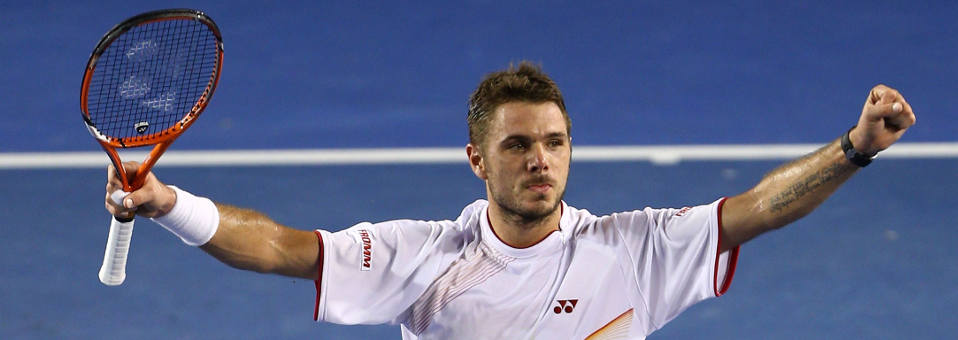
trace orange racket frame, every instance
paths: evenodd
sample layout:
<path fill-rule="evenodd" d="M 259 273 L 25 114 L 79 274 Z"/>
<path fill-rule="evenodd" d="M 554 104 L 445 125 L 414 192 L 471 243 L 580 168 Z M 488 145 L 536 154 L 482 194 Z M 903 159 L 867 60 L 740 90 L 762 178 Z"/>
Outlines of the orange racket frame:
<path fill-rule="evenodd" d="M 149 12 L 130 18 L 114 27 L 103 37 L 94 50 L 87 65 L 81 89 L 81 110 L 88 129 L 108 155 L 124 186 L 124 191 L 131 192 L 143 186 L 147 174 L 158 159 L 179 135 L 189 127 L 204 110 L 213 94 L 220 77 L 224 52 L 221 34 L 215 23 L 203 12 L 190 9 L 174 9 Z M 92 122 L 88 107 L 88 96 L 90 83 L 96 68 L 96 63 L 100 56 L 117 37 L 136 26 L 167 20 L 198 20 L 210 28 L 217 40 L 217 63 L 209 82 L 199 99 L 184 117 L 167 129 L 147 135 L 118 138 L 107 136 L 100 132 Z M 141 147 L 155 145 L 137 171 L 137 175 L 131 182 L 117 151 L 117 148 L 128 148 Z"/>

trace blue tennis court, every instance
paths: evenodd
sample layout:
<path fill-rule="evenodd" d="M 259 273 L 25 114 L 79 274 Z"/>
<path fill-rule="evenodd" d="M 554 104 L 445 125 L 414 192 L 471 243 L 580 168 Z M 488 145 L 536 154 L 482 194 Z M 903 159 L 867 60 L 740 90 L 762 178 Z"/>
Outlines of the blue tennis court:
<path fill-rule="evenodd" d="M 727 295 L 695 306 L 653 336 L 658 339 L 715 337 L 722 338 L 945 338 L 958 332 L 954 306 L 958 304 L 956 254 L 952 245 L 958 237 L 956 203 L 958 160 L 882 160 L 857 175 L 817 211 L 790 227 L 764 236 L 744 246 L 733 285 Z M 190 248 L 156 225 L 143 221 L 136 226 L 126 282 L 121 287 L 103 287 L 96 278 L 106 233 L 107 216 L 101 208 L 103 170 L 2 170 L 4 194 L 2 199 L 5 239 L 0 255 L 4 267 L 0 337 L 17 339 L 82 338 L 260 338 L 399 339 L 398 326 L 338 326 L 311 322 L 314 293 L 312 282 L 243 272 L 225 267 L 196 249 Z M 305 229 L 322 228 L 337 230 L 358 222 L 400 218 L 451 219 L 482 190 L 479 183 L 464 165 L 401 165 L 383 166 L 158 168 L 166 180 L 219 200 L 261 210 L 283 223 Z M 604 163 L 574 163 L 566 201 L 599 214 L 623 210 L 710 202 L 719 195 L 739 193 L 774 166 L 776 162 L 694 162 L 662 167 L 641 162 Z"/>

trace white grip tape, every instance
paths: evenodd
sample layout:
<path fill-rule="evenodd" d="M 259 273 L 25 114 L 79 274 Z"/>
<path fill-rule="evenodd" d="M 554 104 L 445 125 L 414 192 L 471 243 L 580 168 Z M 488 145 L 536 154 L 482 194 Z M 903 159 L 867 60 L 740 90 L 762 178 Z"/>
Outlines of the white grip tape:
<path fill-rule="evenodd" d="M 180 238 L 185 243 L 191 246 L 199 246 L 208 242 L 213 236 L 218 228 L 219 220 L 218 210 L 214 203 L 207 198 L 195 196 L 188 192 L 173 186 L 168 186 L 176 192 L 176 202 L 171 210 L 166 214 L 153 220 Z"/>
<path fill-rule="evenodd" d="M 106 285 L 113 286 L 119 285 L 123 283 L 125 279 L 125 269 L 133 231 L 134 221 L 124 222 L 120 222 L 115 217 L 111 219 L 111 226 L 106 246 L 102 265 L 98 275 L 101 282 Z"/>

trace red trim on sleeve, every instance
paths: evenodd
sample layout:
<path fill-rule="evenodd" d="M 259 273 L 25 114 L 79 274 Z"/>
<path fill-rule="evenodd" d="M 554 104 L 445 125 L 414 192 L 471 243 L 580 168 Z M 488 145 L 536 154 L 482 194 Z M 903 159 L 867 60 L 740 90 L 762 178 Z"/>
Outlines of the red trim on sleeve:
<path fill-rule="evenodd" d="M 718 241 L 714 268 L 713 272 L 714 292 L 716 297 L 723 295 L 729 288 L 734 275 L 740 249 L 740 245 L 729 250 L 728 265 L 727 263 L 726 274 L 722 283 L 720 285 L 717 281 L 719 266 L 719 262 L 721 253 L 717 252 L 722 248 L 722 235 L 721 231 L 722 227 L 722 209 L 727 198 L 723 198 L 718 204 L 717 211 L 718 229 Z"/>
<path fill-rule="evenodd" d="M 320 302 L 321 290 L 321 286 L 323 273 L 324 253 L 324 244 L 322 236 L 320 230 L 314 230 L 314 233 L 317 235 L 319 248 L 317 265 L 318 269 L 318 275 L 315 281 L 316 293 L 316 298 L 313 317 L 314 321 L 318 321 L 318 315 Z"/>

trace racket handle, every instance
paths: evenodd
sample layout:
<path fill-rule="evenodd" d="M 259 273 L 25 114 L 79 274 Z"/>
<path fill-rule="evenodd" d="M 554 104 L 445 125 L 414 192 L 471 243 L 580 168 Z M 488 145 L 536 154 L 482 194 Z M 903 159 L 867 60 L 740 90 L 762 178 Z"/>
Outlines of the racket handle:
<path fill-rule="evenodd" d="M 102 283 L 109 286 L 114 286 L 122 284 L 126 275 L 125 270 L 129 248 L 131 243 L 134 221 L 132 218 L 127 222 L 120 221 L 113 217 L 107 242 L 102 265 L 99 274 L 99 278 Z"/>

